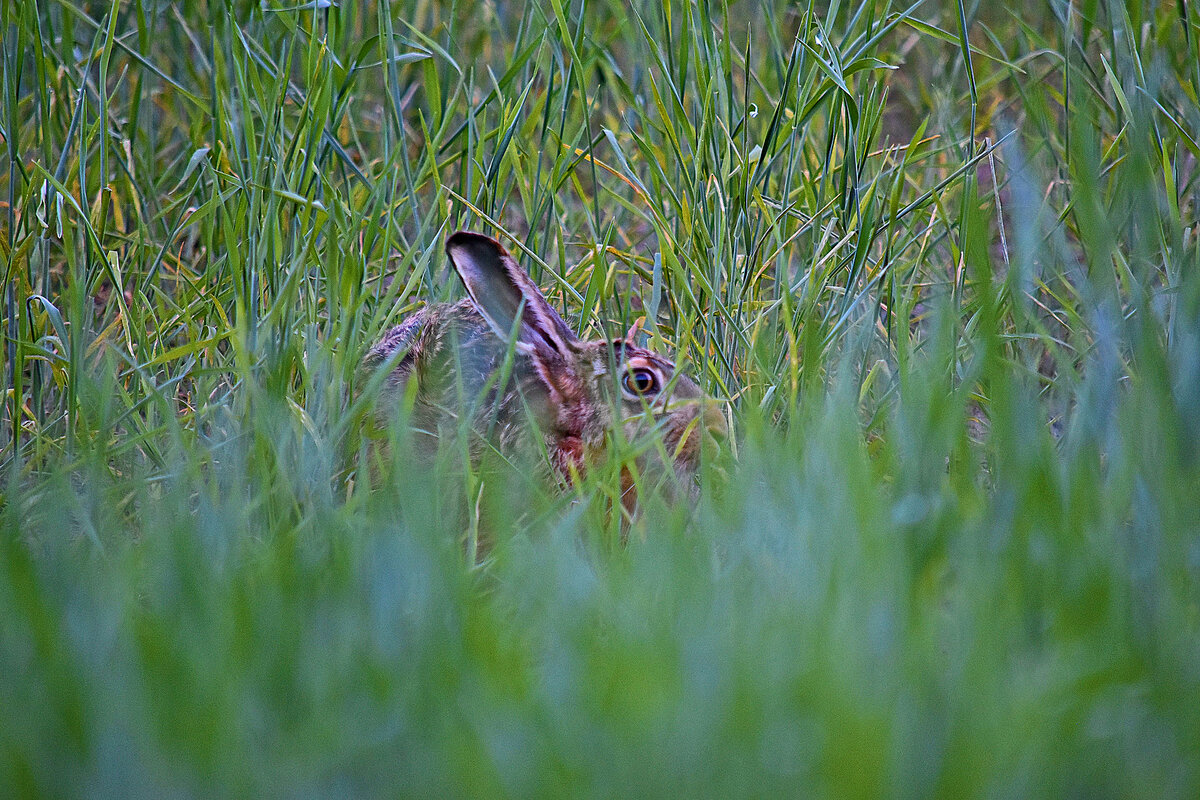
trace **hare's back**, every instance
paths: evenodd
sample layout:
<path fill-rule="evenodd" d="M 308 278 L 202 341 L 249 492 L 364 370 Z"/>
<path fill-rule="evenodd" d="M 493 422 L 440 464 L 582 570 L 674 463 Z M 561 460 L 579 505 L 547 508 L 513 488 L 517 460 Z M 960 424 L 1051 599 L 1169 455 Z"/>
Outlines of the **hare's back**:
<path fill-rule="evenodd" d="M 393 405 L 388 400 L 396 394 L 403 394 L 411 379 L 417 379 L 416 403 L 444 410 L 458 405 L 461 399 L 474 398 L 490 384 L 493 375 L 507 354 L 507 347 L 493 332 L 468 299 L 456 303 L 431 305 L 415 313 L 385 333 L 368 353 L 363 362 L 364 373 L 374 376 L 380 368 L 389 370 L 382 387 L 382 409 Z"/>
<path fill-rule="evenodd" d="M 470 303 L 466 300 L 455 303 L 434 304 L 417 311 L 383 334 L 367 353 L 362 364 L 363 372 L 372 373 L 389 365 L 393 377 L 406 376 L 437 357 L 453 342 L 474 340 L 486 331 L 486 325 Z"/>

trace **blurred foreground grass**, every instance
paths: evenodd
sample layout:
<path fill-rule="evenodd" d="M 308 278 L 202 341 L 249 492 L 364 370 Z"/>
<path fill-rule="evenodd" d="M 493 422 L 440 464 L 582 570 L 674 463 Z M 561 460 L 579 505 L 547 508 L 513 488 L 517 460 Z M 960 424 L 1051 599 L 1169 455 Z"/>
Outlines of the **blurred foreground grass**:
<path fill-rule="evenodd" d="M 689 796 L 1196 797 L 1200 792 L 1200 145 L 1200 17 L 1193 3 L 710 5 L 339 3 L 0 2 L 4 363 L 0 456 L 0 794 L 8 796 Z M 373 392 L 355 369 L 375 337 L 422 303 L 460 296 L 440 244 L 457 227 L 504 234 L 580 332 L 619 331 L 636 318 L 732 408 L 738 453 L 695 510 L 650 503 L 626 547 L 604 501 L 619 485 L 611 468 L 564 497 L 510 475 L 467 475 L 451 454 L 428 470 L 397 454 L 370 491 L 356 434 Z M 481 530 L 493 544 L 476 564 L 463 545 Z"/>

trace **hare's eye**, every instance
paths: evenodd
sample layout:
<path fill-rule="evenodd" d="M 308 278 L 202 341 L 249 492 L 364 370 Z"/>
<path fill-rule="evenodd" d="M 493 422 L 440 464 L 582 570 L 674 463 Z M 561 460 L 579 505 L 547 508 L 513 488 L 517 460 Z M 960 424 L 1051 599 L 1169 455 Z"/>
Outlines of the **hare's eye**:
<path fill-rule="evenodd" d="M 649 369 L 637 368 L 627 372 L 623 379 L 623 388 L 629 393 L 636 396 L 653 395 L 659 391 L 659 382 L 655 373 Z"/>

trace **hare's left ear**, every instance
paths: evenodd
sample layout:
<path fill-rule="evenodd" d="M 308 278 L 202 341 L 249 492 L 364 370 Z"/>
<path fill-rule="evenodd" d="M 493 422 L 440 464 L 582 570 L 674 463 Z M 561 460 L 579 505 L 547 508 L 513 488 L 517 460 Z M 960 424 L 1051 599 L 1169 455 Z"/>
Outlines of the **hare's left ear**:
<path fill-rule="evenodd" d="M 517 330 L 516 348 L 522 352 L 544 358 L 566 358 L 578 340 L 569 327 L 551 306 L 528 275 L 498 242 L 484 235 L 461 231 L 447 238 L 446 250 L 477 309 L 496 334 L 506 341 L 515 326 Z"/>
<path fill-rule="evenodd" d="M 630 345 L 637 346 L 640 338 L 644 338 L 643 329 L 646 319 L 645 315 L 637 318 L 628 330 L 625 336 L 625 342 Z"/>

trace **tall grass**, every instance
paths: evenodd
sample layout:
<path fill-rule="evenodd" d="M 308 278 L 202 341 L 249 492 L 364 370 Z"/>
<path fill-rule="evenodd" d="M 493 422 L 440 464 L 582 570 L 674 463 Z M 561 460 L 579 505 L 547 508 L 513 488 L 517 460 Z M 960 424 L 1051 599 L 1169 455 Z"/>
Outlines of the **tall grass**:
<path fill-rule="evenodd" d="M 409 3 L 0 2 L 4 363 L 0 383 L 0 795 L 143 795 L 1195 797 L 1200 788 L 1200 103 L 1200 17 L 1193 3 L 834 4 Z M 458 227 L 500 235 L 583 336 L 623 331 L 634 319 L 730 407 L 736 455 L 706 469 L 698 508 L 673 507 L 647 490 L 645 512 L 630 526 L 611 513 L 620 471 L 603 466 L 566 494 L 510 474 L 477 473 L 449 452 L 430 470 L 407 457 L 404 430 L 373 476 L 359 430 L 378 388 L 357 366 L 378 335 L 423 304 L 461 296 L 441 243 Z"/>

